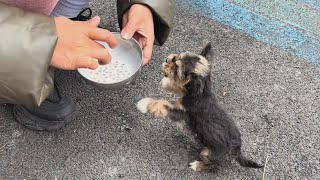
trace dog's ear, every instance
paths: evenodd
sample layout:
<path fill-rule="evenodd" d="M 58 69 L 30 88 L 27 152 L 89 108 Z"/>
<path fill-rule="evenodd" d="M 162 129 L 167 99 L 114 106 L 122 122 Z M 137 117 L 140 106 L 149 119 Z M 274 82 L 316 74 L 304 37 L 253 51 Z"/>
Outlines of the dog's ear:
<path fill-rule="evenodd" d="M 203 77 L 193 73 L 191 73 L 188 78 L 189 78 L 188 82 L 185 86 L 187 93 L 194 94 L 199 94 L 203 92 L 205 84 L 204 79 Z"/>
<path fill-rule="evenodd" d="M 211 42 L 208 42 L 204 47 L 201 52 L 200 55 L 206 58 L 207 59 L 211 59 L 209 57 L 211 53 L 211 47 L 212 49 Z"/>

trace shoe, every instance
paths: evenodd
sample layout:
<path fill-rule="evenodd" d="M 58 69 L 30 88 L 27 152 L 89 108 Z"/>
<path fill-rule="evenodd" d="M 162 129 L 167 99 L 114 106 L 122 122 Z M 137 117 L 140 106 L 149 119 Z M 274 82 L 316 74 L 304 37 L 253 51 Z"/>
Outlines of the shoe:
<path fill-rule="evenodd" d="M 91 19 L 92 14 L 92 10 L 89 8 L 84 8 L 76 17 L 72 18 L 70 18 L 70 20 L 77 21 L 86 21 Z M 88 14 L 86 15 L 83 14 L 87 11 L 88 11 Z M 99 26 L 97 27 L 101 28 L 103 27 Z"/>
<path fill-rule="evenodd" d="M 30 129 L 40 131 L 53 131 L 57 130 L 61 128 L 67 124 L 72 120 L 73 120 L 78 113 L 79 109 L 73 100 L 60 93 L 59 88 L 55 85 L 53 93 L 45 100 L 43 102 L 39 107 L 34 107 L 30 108 L 19 105 L 14 105 L 13 110 L 13 114 L 16 121 Z"/>
<path fill-rule="evenodd" d="M 91 19 L 92 14 L 92 10 L 90 8 L 86 8 L 82 10 L 76 17 L 72 18 L 70 18 L 71 20 L 76 21 L 86 21 L 90 19 Z M 87 11 L 90 13 L 87 15 L 83 15 L 84 11 L 85 12 Z"/>

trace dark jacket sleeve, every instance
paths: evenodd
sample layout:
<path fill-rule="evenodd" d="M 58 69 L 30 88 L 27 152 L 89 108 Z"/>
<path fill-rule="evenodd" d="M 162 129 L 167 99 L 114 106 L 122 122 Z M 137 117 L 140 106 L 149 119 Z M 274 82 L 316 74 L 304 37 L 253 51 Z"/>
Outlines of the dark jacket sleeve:
<path fill-rule="evenodd" d="M 54 49 L 57 41 L 56 27 L 53 19 L 45 16 L 29 12 L 0 3 L 0 85 L 0 103 L 20 104 L 27 106 L 39 106 L 42 102 L 50 93 L 53 88 L 53 73 L 49 67 Z"/>
<path fill-rule="evenodd" d="M 155 30 L 155 35 L 156 43 L 159 45 L 163 45 L 165 41 L 166 41 L 169 35 L 170 31 L 172 27 L 174 12 L 175 0 L 117 0 L 117 8 L 118 20 L 121 30 L 122 28 L 122 17 L 125 12 L 134 4 L 142 4 L 146 5 L 151 9 L 153 13 Z"/>

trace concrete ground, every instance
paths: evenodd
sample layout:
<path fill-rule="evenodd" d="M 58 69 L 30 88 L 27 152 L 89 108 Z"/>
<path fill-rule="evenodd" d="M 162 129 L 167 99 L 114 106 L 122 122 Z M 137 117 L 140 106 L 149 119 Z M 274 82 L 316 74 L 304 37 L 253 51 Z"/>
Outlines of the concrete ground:
<path fill-rule="evenodd" d="M 263 170 L 248 169 L 240 167 L 234 162 L 226 167 L 220 167 L 216 173 L 194 173 L 187 167 L 188 163 L 196 158 L 198 149 L 189 139 L 185 137 L 168 121 L 154 118 L 140 113 L 136 110 L 135 103 L 144 97 L 173 98 L 173 96 L 162 90 L 159 84 L 161 79 L 160 66 L 165 57 L 170 53 L 185 51 L 199 51 L 206 40 L 210 40 L 214 44 L 213 75 L 214 89 L 221 103 L 235 120 L 243 135 L 243 150 L 247 156 L 260 162 L 265 162 L 266 156 L 270 157 L 265 170 L 265 179 L 304 179 L 320 179 L 320 147 L 319 143 L 320 127 L 320 65 L 312 64 L 257 41 L 245 35 L 211 20 L 190 9 L 177 4 L 173 31 L 163 47 L 155 47 L 151 64 L 145 67 L 135 83 L 129 87 L 121 90 L 100 91 L 84 83 L 76 72 L 59 72 L 56 79 L 69 95 L 76 100 L 81 109 L 79 117 L 58 132 L 33 132 L 17 124 L 13 119 L 10 105 L 0 105 L 0 180 L 45 179 L 105 179 L 109 180 L 158 179 L 183 180 L 236 179 L 243 180 L 262 179 Z M 95 13 L 103 17 L 103 26 L 117 31 L 115 1 L 102 3 L 102 0 L 95 0 L 91 5 Z M 225 97 L 223 92 L 227 92 Z"/>

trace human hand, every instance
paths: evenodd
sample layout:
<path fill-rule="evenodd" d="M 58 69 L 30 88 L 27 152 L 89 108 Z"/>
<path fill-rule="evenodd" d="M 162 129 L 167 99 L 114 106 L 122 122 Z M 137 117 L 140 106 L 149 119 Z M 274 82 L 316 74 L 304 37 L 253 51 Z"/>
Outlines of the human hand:
<path fill-rule="evenodd" d="M 66 70 L 74 70 L 78 68 L 85 68 L 96 69 L 98 66 L 98 59 L 104 63 L 108 63 L 111 59 L 111 54 L 95 40 L 107 42 L 111 48 L 115 48 L 117 44 L 116 38 L 107 30 L 98 28 L 100 21 L 100 17 L 97 16 L 88 21 L 72 21 L 67 18 L 63 17 L 58 17 L 54 19 L 56 24 L 57 33 L 58 39 L 53 55 L 52 60 L 50 65 L 56 68 Z"/>
<path fill-rule="evenodd" d="M 143 61 L 144 65 L 148 63 L 149 63 L 150 60 L 152 55 L 153 46 L 155 38 L 154 33 L 154 25 L 152 12 L 150 10 L 147 6 L 139 4 L 135 4 L 131 6 L 131 8 L 123 15 L 122 20 L 122 26 L 123 28 L 121 32 L 121 36 L 125 39 L 131 39 L 132 37 L 138 41 L 143 50 Z"/>

